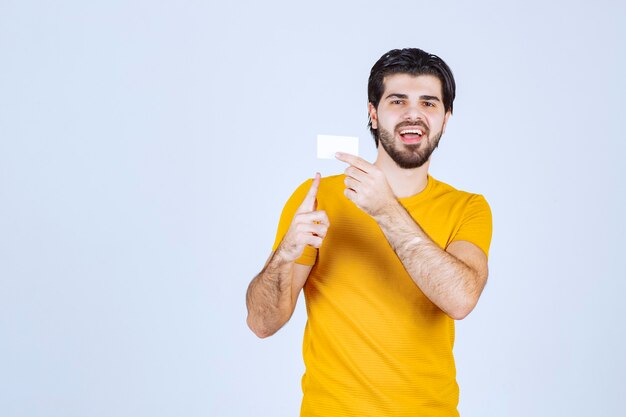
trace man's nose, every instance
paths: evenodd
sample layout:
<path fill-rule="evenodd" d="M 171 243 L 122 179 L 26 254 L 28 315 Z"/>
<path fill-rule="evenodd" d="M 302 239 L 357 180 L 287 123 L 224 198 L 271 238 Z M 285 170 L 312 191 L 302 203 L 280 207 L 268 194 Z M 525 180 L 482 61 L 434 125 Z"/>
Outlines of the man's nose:
<path fill-rule="evenodd" d="M 418 104 L 410 104 L 412 105 L 407 105 L 405 109 L 404 118 L 406 120 L 415 120 L 422 119 L 423 115 L 420 108 L 419 108 Z"/>

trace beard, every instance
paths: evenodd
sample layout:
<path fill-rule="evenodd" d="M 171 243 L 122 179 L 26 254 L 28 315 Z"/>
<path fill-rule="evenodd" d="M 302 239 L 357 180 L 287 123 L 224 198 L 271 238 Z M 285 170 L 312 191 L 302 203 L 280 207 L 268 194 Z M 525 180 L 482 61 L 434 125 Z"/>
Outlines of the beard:
<path fill-rule="evenodd" d="M 443 131 L 440 131 L 431 138 L 429 129 L 420 121 L 417 122 L 404 122 L 397 125 L 394 131 L 398 131 L 402 126 L 419 126 L 423 129 L 424 137 L 419 143 L 413 144 L 396 143 L 395 138 L 393 133 L 379 126 L 379 141 L 383 148 L 399 167 L 405 169 L 412 169 L 420 167 L 428 161 L 433 152 L 437 147 Z"/>

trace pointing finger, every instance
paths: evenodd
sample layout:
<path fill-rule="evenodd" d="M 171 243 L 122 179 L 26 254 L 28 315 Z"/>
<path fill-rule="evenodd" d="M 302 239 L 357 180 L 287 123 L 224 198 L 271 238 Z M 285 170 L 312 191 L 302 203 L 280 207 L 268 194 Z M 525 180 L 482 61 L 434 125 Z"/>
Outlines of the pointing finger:
<path fill-rule="evenodd" d="M 317 204 L 316 197 L 320 181 L 321 175 L 317 172 L 313 180 L 310 188 L 307 194 L 302 203 L 298 209 L 298 212 L 309 212 L 313 211 L 317 208 Z"/>

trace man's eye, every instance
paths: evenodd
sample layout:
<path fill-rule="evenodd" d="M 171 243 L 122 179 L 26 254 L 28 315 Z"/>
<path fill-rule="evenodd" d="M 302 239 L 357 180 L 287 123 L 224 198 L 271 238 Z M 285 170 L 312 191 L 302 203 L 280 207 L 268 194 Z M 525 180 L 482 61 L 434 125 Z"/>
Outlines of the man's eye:
<path fill-rule="evenodd" d="M 390 103 L 395 104 L 401 104 L 404 102 L 401 100 L 394 100 Z"/>
<path fill-rule="evenodd" d="M 435 104 L 431 102 L 426 102 L 428 101 L 424 102 L 423 101 L 423 105 L 427 107 L 435 107 Z"/>

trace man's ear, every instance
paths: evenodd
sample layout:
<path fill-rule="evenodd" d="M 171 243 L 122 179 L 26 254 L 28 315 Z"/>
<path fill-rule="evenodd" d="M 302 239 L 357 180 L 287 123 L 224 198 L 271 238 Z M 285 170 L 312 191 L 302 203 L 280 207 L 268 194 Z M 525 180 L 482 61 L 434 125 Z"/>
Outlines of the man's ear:
<path fill-rule="evenodd" d="M 378 124 L 376 108 L 374 106 L 370 101 L 368 104 L 368 111 L 371 122 L 372 128 L 376 129 L 378 128 L 377 124 Z"/>
<path fill-rule="evenodd" d="M 448 120 L 451 115 L 451 112 L 449 111 L 447 111 L 444 117 L 444 120 L 442 130 L 442 136 L 445 132 L 445 130 L 447 123 Z"/>

